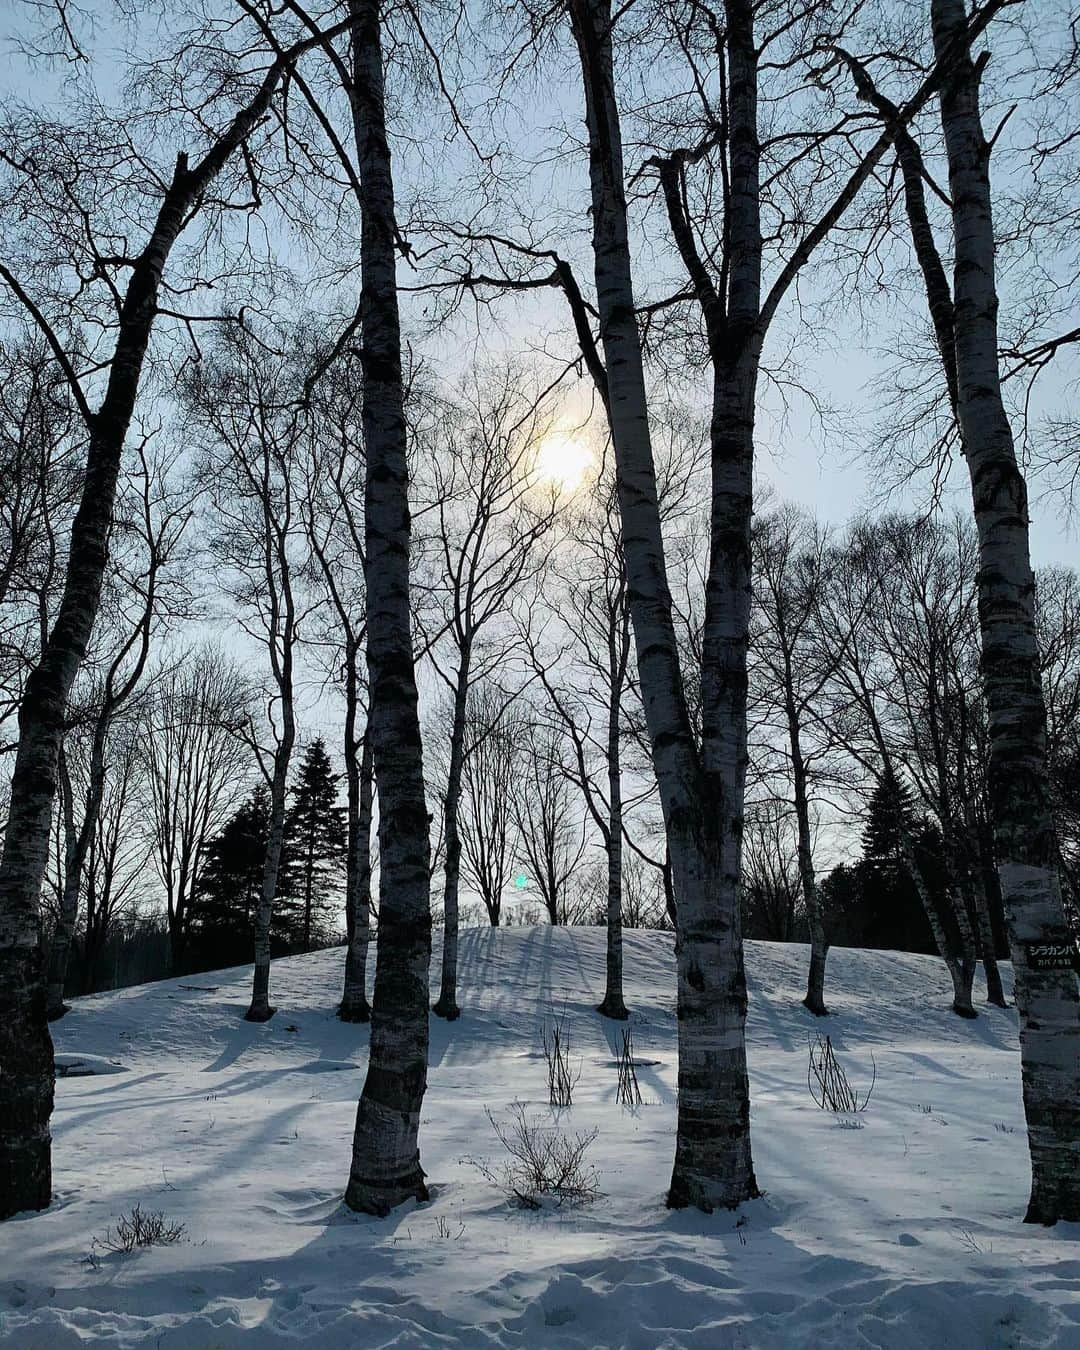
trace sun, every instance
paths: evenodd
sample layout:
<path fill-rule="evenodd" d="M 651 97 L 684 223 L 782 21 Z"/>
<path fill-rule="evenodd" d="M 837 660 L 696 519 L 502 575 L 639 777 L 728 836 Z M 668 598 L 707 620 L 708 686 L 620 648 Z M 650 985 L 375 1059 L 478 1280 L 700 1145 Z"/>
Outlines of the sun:
<path fill-rule="evenodd" d="M 538 445 L 534 470 L 539 480 L 567 492 L 573 492 L 581 483 L 592 463 L 593 457 L 589 446 L 581 439 L 569 434 L 554 432 L 545 436 Z"/>

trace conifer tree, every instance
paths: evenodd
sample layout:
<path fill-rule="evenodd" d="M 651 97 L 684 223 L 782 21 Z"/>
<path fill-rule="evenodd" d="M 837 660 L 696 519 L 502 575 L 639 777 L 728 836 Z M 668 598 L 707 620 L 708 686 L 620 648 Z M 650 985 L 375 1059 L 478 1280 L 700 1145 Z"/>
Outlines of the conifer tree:
<path fill-rule="evenodd" d="M 329 915 L 335 890 L 339 890 L 343 879 L 347 844 L 345 808 L 338 804 L 338 787 L 341 775 L 335 774 L 322 737 L 310 744 L 301 764 L 297 780 L 291 788 L 292 802 L 286 820 L 282 879 L 278 887 L 293 915 L 296 943 L 302 951 L 310 951 L 315 943 L 329 939 L 333 935 Z"/>
<path fill-rule="evenodd" d="M 270 813 L 268 790 L 261 783 L 209 843 L 194 899 L 192 922 L 191 956 L 193 965 L 205 970 L 249 961 L 254 915 L 260 892 Z"/>
<path fill-rule="evenodd" d="M 913 840 L 915 861 L 930 891 L 937 910 L 941 912 L 940 838 L 930 825 L 917 819 L 911 787 L 888 770 L 873 792 L 863 835 L 863 857 L 856 871 L 860 887 L 863 928 L 862 941 L 869 946 L 928 952 L 934 950 L 932 934 L 910 869 L 904 839 Z"/>

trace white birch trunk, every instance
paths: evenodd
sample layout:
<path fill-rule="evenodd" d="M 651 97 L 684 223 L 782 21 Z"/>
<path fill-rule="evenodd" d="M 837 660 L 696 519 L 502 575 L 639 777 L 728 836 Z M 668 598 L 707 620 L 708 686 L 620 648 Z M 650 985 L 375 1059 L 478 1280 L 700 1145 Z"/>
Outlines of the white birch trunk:
<path fill-rule="evenodd" d="M 352 111 L 361 186 L 361 348 L 365 450 L 365 572 L 368 622 L 369 724 L 379 796 L 380 887 L 379 928 L 368 1069 L 358 1106 L 346 1203 L 355 1210 L 382 1215 L 409 1198 L 427 1198 L 417 1140 L 427 1072 L 429 971 L 431 941 L 429 835 L 412 643 L 409 565 L 410 529 L 406 435 L 395 263 L 395 219 L 391 157 L 386 131 L 379 0 L 349 0 L 353 62 Z"/>
<path fill-rule="evenodd" d="M 583 72 L 590 151 L 594 264 L 630 606 L 644 707 L 667 833 L 677 899 L 679 1102 L 676 1156 L 667 1202 L 674 1207 L 733 1207 L 758 1193 L 751 1160 L 744 1028 L 746 1004 L 738 913 L 738 843 L 729 828 L 742 811 L 737 772 L 725 783 L 722 771 L 703 771 L 684 697 L 665 561 L 628 241 L 620 125 L 613 83 L 609 0 L 571 0 L 570 11 Z"/>
<path fill-rule="evenodd" d="M 1046 725 L 1034 617 L 1034 582 L 1030 563 L 1028 502 L 1002 397 L 998 351 L 995 247 L 989 172 L 990 148 L 983 133 L 979 102 L 979 73 L 964 35 L 967 21 L 963 0 L 930 0 L 936 53 L 951 59 L 940 97 L 955 238 L 953 295 L 958 417 L 971 480 L 980 556 L 979 609 L 983 649 L 982 664 L 989 715 L 990 766 L 988 788 L 1020 1016 L 1023 1089 L 1032 1166 L 1032 1187 L 1027 1220 L 1042 1223 L 1080 1220 L 1080 1003 L 1072 935 L 1062 905 L 1046 758 Z"/>

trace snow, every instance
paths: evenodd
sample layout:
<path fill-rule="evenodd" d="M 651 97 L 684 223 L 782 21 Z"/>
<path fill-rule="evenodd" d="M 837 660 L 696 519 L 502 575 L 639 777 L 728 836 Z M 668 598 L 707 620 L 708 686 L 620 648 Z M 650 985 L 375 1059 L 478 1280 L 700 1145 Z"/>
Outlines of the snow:
<path fill-rule="evenodd" d="M 0 1342 L 26 1350 L 75 1346 L 254 1347 L 661 1347 L 1080 1347 L 1080 1228 L 1035 1229 L 1021 1224 L 1028 1184 L 1014 1013 L 986 1007 L 972 1024 L 949 1014 L 949 982 L 939 961 L 914 955 L 836 950 L 829 956 L 829 1033 L 855 1084 L 865 1088 L 877 1063 L 875 1092 L 856 1129 L 815 1108 L 807 1093 L 807 1035 L 821 1027 L 800 1005 L 808 951 L 799 945 L 748 944 L 749 1032 L 755 1162 L 765 1197 L 735 1213 L 668 1212 L 662 1204 L 673 1152 L 675 1067 L 674 972 L 669 934 L 626 934 L 627 987 L 644 1105 L 634 1111 L 615 1105 L 617 1028 L 592 1011 L 602 992 L 604 949 L 601 930 L 540 928 L 465 932 L 460 953 L 464 1016 L 451 1026 L 433 1018 L 431 1065 L 420 1144 L 433 1199 L 380 1221 L 353 1215 L 341 1205 L 368 1031 L 336 1020 L 342 950 L 274 962 L 271 992 L 279 1013 L 266 1025 L 245 1024 L 250 967 L 82 998 L 54 1029 L 58 1051 L 72 1070 L 56 1084 L 54 1207 L 0 1226 Z M 469 1159 L 500 1160 L 485 1107 L 501 1117 L 516 1098 L 547 1119 L 545 1067 L 537 1052 L 541 1020 L 563 1010 L 582 1073 L 564 1127 L 600 1130 L 592 1151 L 603 1195 L 588 1206 L 536 1213 L 514 1209 Z M 93 1241 L 137 1202 L 186 1225 L 186 1242 L 86 1261 Z"/>

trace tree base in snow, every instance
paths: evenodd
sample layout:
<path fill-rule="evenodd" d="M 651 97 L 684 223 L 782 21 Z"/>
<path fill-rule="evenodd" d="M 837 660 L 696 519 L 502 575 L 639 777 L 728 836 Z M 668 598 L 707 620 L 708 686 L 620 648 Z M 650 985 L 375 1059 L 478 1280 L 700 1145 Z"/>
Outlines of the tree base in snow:
<path fill-rule="evenodd" d="M 676 1167 L 666 1199 L 666 1206 L 670 1209 L 681 1209 L 693 1207 L 709 1215 L 719 1209 L 733 1210 L 746 1201 L 762 1198 L 752 1174 L 747 1184 L 738 1187 L 732 1186 L 726 1187 L 718 1183 L 705 1184 L 698 1178 L 684 1177 Z"/>
<path fill-rule="evenodd" d="M 389 1182 L 379 1182 L 351 1177 L 344 1198 L 347 1206 L 354 1211 L 378 1217 L 387 1217 L 393 1209 L 409 1200 L 425 1201 L 429 1198 L 422 1169 L 418 1165 L 408 1177 Z"/>
<path fill-rule="evenodd" d="M 276 1012 L 276 1007 L 268 1005 L 258 1006 L 252 1005 L 244 1015 L 244 1020 L 256 1023 L 263 1023 L 268 1021 L 273 1017 Z"/>
<path fill-rule="evenodd" d="M 49 1208 L 51 1201 L 51 1152 L 50 1139 L 26 1147 L 0 1150 L 0 1221 L 21 1213 L 39 1211 Z"/>
<path fill-rule="evenodd" d="M 829 1015 L 829 1010 L 823 1003 L 816 1000 L 812 1000 L 808 994 L 802 1001 L 803 1005 L 816 1017 L 824 1017 Z"/>
<path fill-rule="evenodd" d="M 629 1019 L 629 1013 L 621 997 L 615 998 L 607 994 L 601 1004 L 597 1006 L 597 1012 L 610 1019 L 624 1021 Z"/>
<path fill-rule="evenodd" d="M 347 1004 L 343 1002 L 339 1005 L 337 1016 L 340 1020 L 347 1023 L 365 1024 L 370 1022 L 370 1008 L 366 1001 L 358 1004 Z"/>
<path fill-rule="evenodd" d="M 1025 1223 L 1049 1227 L 1055 1226 L 1058 1221 L 1080 1223 L 1080 1187 L 1074 1177 L 1064 1194 L 1053 1194 L 1037 1193 L 1033 1190 L 1024 1219 Z"/>
<path fill-rule="evenodd" d="M 952 1012 L 963 1019 L 970 1020 L 976 1020 L 978 1015 L 977 1011 L 972 1007 L 954 1002 L 951 1006 Z"/>
<path fill-rule="evenodd" d="M 432 1010 L 436 1015 L 448 1021 L 452 1021 L 457 1020 L 460 1016 L 460 1009 L 455 1001 L 440 997 L 438 1001 L 433 1005 Z"/>

